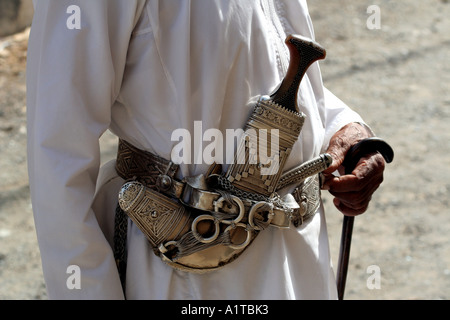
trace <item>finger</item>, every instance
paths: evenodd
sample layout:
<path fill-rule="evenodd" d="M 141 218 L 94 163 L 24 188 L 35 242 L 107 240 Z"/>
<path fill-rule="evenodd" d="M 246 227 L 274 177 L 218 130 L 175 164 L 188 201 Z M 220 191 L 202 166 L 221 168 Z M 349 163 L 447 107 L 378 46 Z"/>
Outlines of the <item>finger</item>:
<path fill-rule="evenodd" d="M 348 151 L 349 151 L 351 147 L 363 139 L 368 137 L 372 135 L 372 133 L 368 132 L 366 128 L 360 124 L 356 123 L 350 123 L 345 126 L 335 133 L 331 139 L 328 147 L 326 152 L 330 154 L 333 158 L 333 162 L 329 168 L 323 172 L 326 173 L 331 173 L 338 169 L 342 164 Z"/>
<path fill-rule="evenodd" d="M 369 204 L 372 198 L 372 195 L 369 195 L 369 196 L 361 198 L 356 199 L 358 200 L 350 199 L 352 200 L 347 200 L 344 198 L 340 198 L 336 197 L 335 199 L 339 200 L 340 202 L 341 203 L 347 207 L 356 210 L 363 210 L 368 207 Z"/>
<path fill-rule="evenodd" d="M 329 176 L 325 182 L 328 189 L 332 192 L 340 192 L 338 193 L 360 191 L 364 189 L 369 185 L 379 186 L 383 182 L 384 160 L 381 155 L 372 156 L 361 158 L 357 165 L 351 174 L 330 178 Z"/>
<path fill-rule="evenodd" d="M 338 200 L 343 203 L 346 207 L 351 208 L 357 210 L 361 210 L 366 208 L 370 202 L 374 193 L 378 189 L 379 185 L 378 183 L 376 184 L 369 184 L 363 189 L 359 191 L 347 192 L 338 192 L 330 191 L 331 194 Z"/>
<path fill-rule="evenodd" d="M 356 216 L 364 213 L 368 209 L 368 205 L 362 208 L 358 209 L 356 209 L 349 207 L 339 200 L 340 199 L 335 198 L 333 201 L 334 204 L 339 211 L 345 215 L 350 216 Z"/>
<path fill-rule="evenodd" d="M 380 183 L 376 182 L 377 183 L 369 183 L 366 187 L 359 191 L 347 192 L 341 192 L 329 191 L 334 196 L 336 201 L 341 204 L 341 207 L 337 207 L 343 212 L 349 214 L 360 214 L 366 211 L 372 198 L 372 196 L 379 187 Z"/>
<path fill-rule="evenodd" d="M 333 195 L 337 193 L 358 192 L 363 189 L 366 185 L 366 181 L 355 176 L 356 175 L 348 174 L 350 175 L 337 176 L 329 180 L 328 180 L 327 184 L 329 188 L 328 189 Z"/>
<path fill-rule="evenodd" d="M 366 177 L 382 176 L 385 168 L 385 161 L 382 155 L 378 153 L 373 153 L 361 158 L 358 162 L 356 166 L 351 173 L 356 176 L 361 178 Z"/>
<path fill-rule="evenodd" d="M 356 206 L 360 206 L 367 202 L 369 202 L 372 197 L 378 186 L 374 187 L 368 187 L 365 189 L 361 191 L 357 192 L 352 192 L 340 193 L 330 192 L 334 197 L 339 199 L 345 203 L 351 206 L 353 205 Z"/>
<path fill-rule="evenodd" d="M 323 172 L 322 173 L 322 189 L 325 190 L 330 190 L 331 180 L 334 179 L 335 176 L 332 174 L 327 174 Z"/>
<path fill-rule="evenodd" d="M 359 189 L 359 184 L 357 190 L 349 191 L 339 191 L 339 187 L 334 186 L 333 190 L 328 190 L 334 196 L 348 202 L 359 202 L 363 200 L 372 196 L 374 192 L 378 189 L 381 184 L 383 178 L 380 177 L 376 179 L 375 178 L 366 184 L 360 188 Z"/>
<path fill-rule="evenodd" d="M 345 158 L 345 156 L 347 152 L 350 148 L 351 146 L 347 139 L 341 138 L 342 137 L 337 137 L 331 141 L 329 146 L 326 152 L 331 155 L 331 156 L 333 160 L 332 164 L 325 170 L 322 172 L 325 174 L 330 174 L 337 170 L 342 164 Z"/>

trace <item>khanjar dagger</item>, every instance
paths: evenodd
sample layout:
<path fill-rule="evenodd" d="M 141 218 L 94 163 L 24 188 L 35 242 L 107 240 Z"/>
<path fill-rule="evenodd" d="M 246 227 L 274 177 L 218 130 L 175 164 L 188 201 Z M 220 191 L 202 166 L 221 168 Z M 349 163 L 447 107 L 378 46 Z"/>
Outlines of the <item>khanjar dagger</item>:
<path fill-rule="evenodd" d="M 305 177 L 293 174 L 292 169 L 289 173 L 289 179 L 282 175 L 284 166 L 294 144 L 298 139 L 306 116 L 300 110 L 297 103 L 297 97 L 300 83 L 308 68 L 316 61 L 325 58 L 326 52 L 324 48 L 310 39 L 296 35 L 289 35 L 285 42 L 290 52 L 290 61 L 286 75 L 277 90 L 271 96 L 262 96 L 259 100 L 250 116 L 244 129 L 247 136 L 240 140 L 233 163 L 227 170 L 225 177 L 233 187 L 243 191 L 257 193 L 269 198 L 278 188 L 280 180 L 285 184 L 293 182 L 300 183 Z M 325 153 L 307 164 L 315 164 L 307 170 L 310 175 L 321 172 L 331 164 L 331 156 Z M 263 155 L 257 152 L 258 148 L 263 143 L 267 148 L 269 140 L 271 144 L 274 140 L 278 141 L 277 150 L 272 150 L 272 144 L 270 150 Z M 277 163 L 274 170 L 264 170 L 268 163 Z M 300 170 L 303 174 L 306 170 Z"/>

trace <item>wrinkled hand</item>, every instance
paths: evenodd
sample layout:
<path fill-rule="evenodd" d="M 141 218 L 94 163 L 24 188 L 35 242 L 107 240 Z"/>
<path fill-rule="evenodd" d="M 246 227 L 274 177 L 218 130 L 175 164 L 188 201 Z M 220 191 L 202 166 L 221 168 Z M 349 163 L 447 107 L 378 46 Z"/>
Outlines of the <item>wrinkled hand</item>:
<path fill-rule="evenodd" d="M 345 169 L 342 164 L 347 153 L 352 146 L 364 139 L 373 136 L 371 132 L 361 124 L 355 123 L 350 123 L 337 132 L 331 139 L 327 152 L 332 156 L 333 161 L 330 167 L 323 172 L 325 179 L 323 189 L 328 190 L 335 197 L 333 201 L 336 208 L 345 215 L 354 216 L 364 213 L 367 209 L 373 194 L 382 182 L 385 165 L 385 161 L 382 155 L 378 153 L 369 154 L 361 158 L 353 170 L 350 174 L 345 175 Z M 334 176 L 333 174 L 337 169 L 341 176 Z"/>

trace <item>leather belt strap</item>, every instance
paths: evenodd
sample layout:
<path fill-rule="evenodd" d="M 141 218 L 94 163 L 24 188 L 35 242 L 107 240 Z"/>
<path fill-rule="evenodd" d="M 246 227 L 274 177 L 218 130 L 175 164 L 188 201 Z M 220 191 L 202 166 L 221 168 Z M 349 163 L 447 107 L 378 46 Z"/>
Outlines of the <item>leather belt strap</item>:
<path fill-rule="evenodd" d="M 116 162 L 116 170 L 120 177 L 126 180 L 137 178 L 144 184 L 149 187 L 158 189 L 178 199 L 181 195 L 183 184 L 175 180 L 174 176 L 180 166 L 150 152 L 143 150 L 137 148 L 123 139 L 119 139 L 118 152 Z"/>

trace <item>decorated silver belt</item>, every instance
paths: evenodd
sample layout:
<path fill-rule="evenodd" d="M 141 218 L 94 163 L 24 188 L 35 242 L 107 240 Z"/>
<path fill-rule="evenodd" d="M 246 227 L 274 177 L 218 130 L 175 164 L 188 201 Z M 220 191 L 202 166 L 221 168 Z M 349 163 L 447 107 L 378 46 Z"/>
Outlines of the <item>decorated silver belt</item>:
<path fill-rule="evenodd" d="M 329 155 L 322 155 L 282 175 L 280 186 L 290 185 L 288 181 L 297 181 L 297 186 L 293 192 L 283 196 L 266 197 L 248 192 L 240 194 L 233 193 L 224 186 L 224 176 L 214 173 L 214 167 L 207 176 L 203 175 L 184 178 L 181 182 L 174 178 L 178 166 L 148 152 L 140 150 L 120 139 L 116 168 L 119 175 L 127 181 L 123 186 L 119 194 L 119 204 L 122 209 L 140 229 L 151 243 L 155 253 L 164 261 L 175 268 L 187 271 L 202 272 L 218 268 L 236 259 L 256 237 L 259 232 L 270 226 L 281 228 L 289 228 L 291 224 L 297 227 L 310 219 L 316 212 L 320 203 L 320 189 L 319 172 L 325 169 L 330 163 Z"/>

